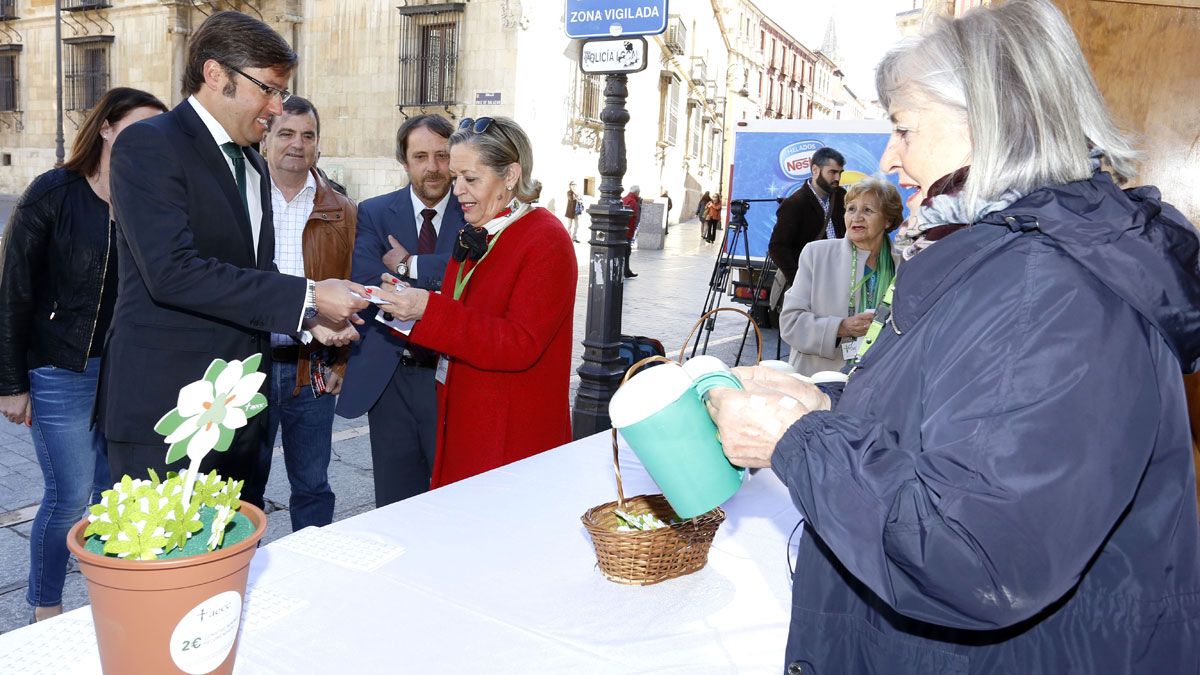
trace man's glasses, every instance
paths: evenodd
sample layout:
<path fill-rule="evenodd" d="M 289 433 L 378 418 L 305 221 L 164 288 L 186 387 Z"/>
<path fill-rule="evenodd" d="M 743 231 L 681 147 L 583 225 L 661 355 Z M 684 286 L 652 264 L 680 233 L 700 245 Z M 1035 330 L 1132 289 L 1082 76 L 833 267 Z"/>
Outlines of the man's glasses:
<path fill-rule="evenodd" d="M 458 126 L 459 130 L 470 128 L 474 133 L 479 134 L 483 133 L 490 128 L 494 120 L 490 117 L 483 117 L 476 119 L 467 117 L 461 120 Z"/>
<path fill-rule="evenodd" d="M 281 103 L 285 102 L 292 96 L 291 92 L 285 89 L 279 89 L 263 82 L 231 66 L 225 66 L 256 85 L 261 89 L 263 93 L 269 96 L 279 96 Z"/>

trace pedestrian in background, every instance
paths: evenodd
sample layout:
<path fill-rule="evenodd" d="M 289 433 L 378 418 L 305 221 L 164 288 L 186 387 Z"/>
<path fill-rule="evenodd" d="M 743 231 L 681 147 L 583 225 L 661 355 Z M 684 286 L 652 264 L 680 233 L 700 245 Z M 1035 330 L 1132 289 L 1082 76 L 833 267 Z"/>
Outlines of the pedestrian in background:
<path fill-rule="evenodd" d="M 670 213 L 673 208 L 673 202 L 667 190 L 663 189 L 661 196 L 666 200 L 666 215 L 664 219 L 664 236 L 670 233 L 669 232 Z"/>
<path fill-rule="evenodd" d="M 4 238 L 3 271 L 0 281 L 0 408 L 10 422 L 30 426 L 32 440 L 44 478 L 44 491 L 29 535 L 30 565 L 27 597 L 36 621 L 60 614 L 68 557 L 67 532 L 84 514 L 86 506 L 110 486 L 105 438 L 91 423 L 104 339 L 112 318 L 117 288 L 116 236 L 109 203 L 109 169 L 112 144 L 127 126 L 168 110 L 160 100 L 145 91 L 121 87 L 104 94 L 81 125 L 68 162 L 35 178 L 17 205 Z"/>
<path fill-rule="evenodd" d="M 715 243 L 716 232 L 719 228 L 719 223 L 721 216 L 722 203 L 720 193 L 715 193 L 705 207 L 703 219 L 703 237 L 707 243 Z"/>
<path fill-rule="evenodd" d="M 632 245 L 640 222 L 642 201 L 640 194 L 640 186 L 632 185 L 629 191 L 622 199 L 622 204 L 631 210 L 632 214 L 628 222 L 626 233 L 626 245 L 624 255 L 624 278 L 630 278 L 639 276 L 631 270 L 630 263 Z"/>
<path fill-rule="evenodd" d="M 563 214 L 572 238 L 573 242 L 580 243 L 577 237 L 578 219 L 583 210 L 582 201 L 575 191 L 576 184 L 573 180 L 569 185 L 567 194 L 566 207 Z"/>

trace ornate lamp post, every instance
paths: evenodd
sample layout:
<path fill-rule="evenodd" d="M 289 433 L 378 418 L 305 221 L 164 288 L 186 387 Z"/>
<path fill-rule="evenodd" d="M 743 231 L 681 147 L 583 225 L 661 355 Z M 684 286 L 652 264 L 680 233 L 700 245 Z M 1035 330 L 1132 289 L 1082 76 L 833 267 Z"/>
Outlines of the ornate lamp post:
<path fill-rule="evenodd" d="M 626 243 L 626 226 L 633 213 L 621 204 L 622 180 L 627 167 L 624 130 L 630 116 L 625 107 L 627 95 L 627 76 L 623 74 L 606 75 L 605 104 L 600 117 L 605 127 L 598 167 L 601 177 L 599 201 L 588 209 L 591 220 L 591 252 L 589 270 L 589 289 L 583 362 L 578 371 L 581 381 L 573 408 L 573 431 L 575 438 L 582 438 L 611 427 L 607 408 L 624 372 L 618 353 L 623 299 L 623 256 Z"/>

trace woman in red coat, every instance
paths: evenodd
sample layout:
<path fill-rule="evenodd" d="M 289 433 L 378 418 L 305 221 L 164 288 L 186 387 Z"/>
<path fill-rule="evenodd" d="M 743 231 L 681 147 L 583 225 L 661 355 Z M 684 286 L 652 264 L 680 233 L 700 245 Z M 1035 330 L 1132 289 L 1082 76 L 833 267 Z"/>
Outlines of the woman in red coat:
<path fill-rule="evenodd" d="M 414 288 L 385 289 L 383 310 L 405 320 L 417 320 L 409 340 L 441 353 L 437 371 L 439 411 L 436 458 L 430 487 L 436 488 L 570 442 L 569 391 L 573 317 L 577 270 L 573 245 L 562 223 L 546 209 L 530 205 L 540 194 L 540 183 L 531 179 L 532 150 L 525 132 L 509 118 L 464 119 L 450 139 L 450 169 L 454 179 L 454 191 L 467 222 L 444 276 L 445 283 L 440 294 Z"/>

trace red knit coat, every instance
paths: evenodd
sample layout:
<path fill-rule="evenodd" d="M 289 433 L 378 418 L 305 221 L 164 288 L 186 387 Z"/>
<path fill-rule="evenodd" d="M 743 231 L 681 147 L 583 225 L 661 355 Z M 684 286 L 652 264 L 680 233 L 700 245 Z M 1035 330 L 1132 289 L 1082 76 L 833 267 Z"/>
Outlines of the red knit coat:
<path fill-rule="evenodd" d="M 422 319 L 415 324 L 409 339 L 450 357 L 446 383 L 437 387 L 438 413 L 437 453 L 430 486 L 436 488 L 542 452 L 571 441 L 569 394 L 573 315 L 578 271 L 571 238 L 559 220 L 545 208 L 536 208 L 504 229 L 490 253 L 480 263 L 464 262 L 463 275 L 477 267 L 458 302 L 452 295 L 460 264 L 451 258 L 445 273 L 442 293 L 432 293 Z"/>

